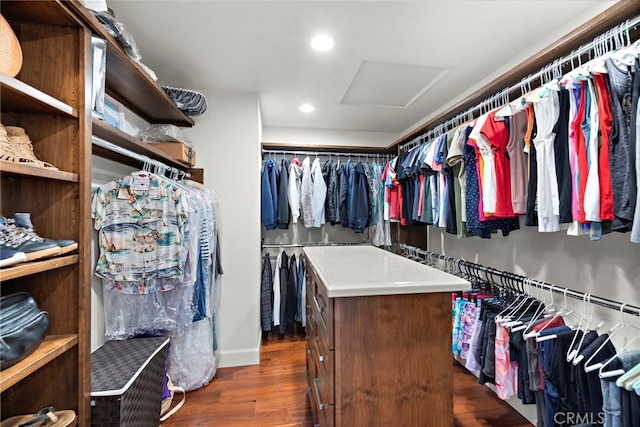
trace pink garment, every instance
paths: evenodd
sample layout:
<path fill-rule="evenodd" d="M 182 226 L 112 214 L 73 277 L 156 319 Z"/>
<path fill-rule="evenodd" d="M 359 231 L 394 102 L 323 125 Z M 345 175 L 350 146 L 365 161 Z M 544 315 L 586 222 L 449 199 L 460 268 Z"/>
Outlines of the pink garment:
<path fill-rule="evenodd" d="M 517 394 L 517 362 L 510 361 L 509 331 L 500 324 L 496 318 L 495 359 L 495 384 L 498 397 L 504 401 Z"/>

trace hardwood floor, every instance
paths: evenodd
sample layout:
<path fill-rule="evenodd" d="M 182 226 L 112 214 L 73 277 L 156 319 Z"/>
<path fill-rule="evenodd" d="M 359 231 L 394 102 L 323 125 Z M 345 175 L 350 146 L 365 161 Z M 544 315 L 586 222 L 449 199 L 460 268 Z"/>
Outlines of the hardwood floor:
<path fill-rule="evenodd" d="M 206 387 L 187 393 L 185 405 L 169 419 L 162 423 L 162 427 L 219 426 L 265 427 L 286 426 L 312 426 L 312 417 L 306 391 L 305 343 L 303 338 L 288 337 L 283 340 L 273 339 L 262 345 L 260 365 L 226 368 L 219 368 L 213 381 Z M 474 427 L 479 426 L 502 427 L 530 427 L 530 423 L 486 387 L 479 385 L 476 378 L 455 361 L 454 366 L 454 427 Z"/>

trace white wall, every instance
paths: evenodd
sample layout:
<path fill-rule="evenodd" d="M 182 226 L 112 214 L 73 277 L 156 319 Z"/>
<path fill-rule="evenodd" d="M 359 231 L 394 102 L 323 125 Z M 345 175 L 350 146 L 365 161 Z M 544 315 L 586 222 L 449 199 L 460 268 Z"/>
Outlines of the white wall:
<path fill-rule="evenodd" d="M 208 109 L 193 128 L 184 131 L 192 141 L 197 154 L 197 168 L 204 168 L 204 184 L 217 193 L 220 205 L 222 265 L 224 272 L 222 279 L 222 296 L 220 310 L 220 367 L 255 364 L 259 362 L 260 329 L 259 322 L 260 244 L 260 171 L 261 165 L 260 144 L 261 124 L 257 94 L 223 91 L 199 90 L 207 96 Z"/>
<path fill-rule="evenodd" d="M 313 129 L 274 127 L 264 126 L 262 142 L 275 142 L 296 147 L 301 147 L 313 145 L 327 145 L 363 147 L 387 147 L 401 136 L 395 133 L 385 132 L 374 132 L 320 129 Z"/>

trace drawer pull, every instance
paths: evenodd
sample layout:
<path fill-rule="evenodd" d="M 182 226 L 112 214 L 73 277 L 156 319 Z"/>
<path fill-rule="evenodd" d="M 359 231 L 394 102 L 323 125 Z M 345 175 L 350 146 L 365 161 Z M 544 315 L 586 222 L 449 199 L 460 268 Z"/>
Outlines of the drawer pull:
<path fill-rule="evenodd" d="M 321 355 L 319 357 L 319 361 L 322 362 L 323 362 L 327 360 L 327 356 Z"/>

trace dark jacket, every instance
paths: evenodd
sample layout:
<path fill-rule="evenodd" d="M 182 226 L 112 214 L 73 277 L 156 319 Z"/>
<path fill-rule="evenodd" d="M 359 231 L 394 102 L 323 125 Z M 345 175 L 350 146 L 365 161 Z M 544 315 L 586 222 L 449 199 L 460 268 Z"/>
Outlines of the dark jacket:
<path fill-rule="evenodd" d="M 327 221 L 334 225 L 337 221 L 338 215 L 338 208 L 336 195 L 339 191 L 338 187 L 336 166 L 331 158 L 324 163 L 322 170 L 323 177 L 327 188 L 327 192 L 325 202 L 325 212 Z"/>
<path fill-rule="evenodd" d="M 288 229 L 290 219 L 288 197 L 288 174 L 290 162 L 286 159 L 282 159 L 280 171 L 282 171 L 279 181 L 278 198 L 277 210 L 278 228 L 281 229 Z"/>
<path fill-rule="evenodd" d="M 369 211 L 369 187 L 363 164 L 359 162 L 356 166 L 352 175 L 353 185 L 351 201 L 349 208 L 349 222 L 355 233 L 362 233 L 369 224 L 369 220 L 370 216 Z"/>

